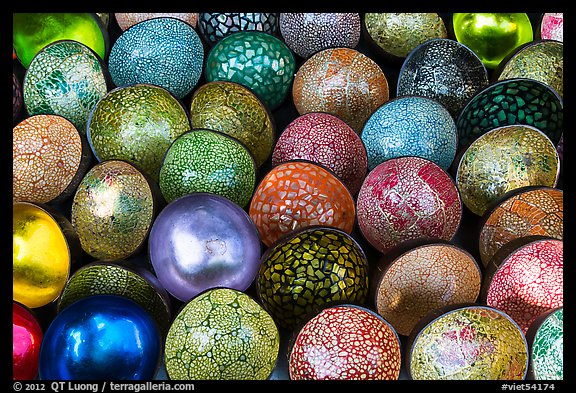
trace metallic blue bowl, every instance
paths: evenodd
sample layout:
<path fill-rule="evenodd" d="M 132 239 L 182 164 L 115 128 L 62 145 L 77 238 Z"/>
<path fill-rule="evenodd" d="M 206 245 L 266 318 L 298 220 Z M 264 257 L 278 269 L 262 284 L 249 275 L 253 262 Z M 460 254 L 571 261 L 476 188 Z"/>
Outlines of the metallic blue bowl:
<path fill-rule="evenodd" d="M 115 295 L 93 295 L 73 303 L 58 313 L 47 329 L 40 349 L 39 366 L 39 378 L 43 380 L 147 380 L 152 379 L 159 366 L 162 352 L 162 340 L 157 326 L 151 316 L 140 306 L 130 299 Z"/>

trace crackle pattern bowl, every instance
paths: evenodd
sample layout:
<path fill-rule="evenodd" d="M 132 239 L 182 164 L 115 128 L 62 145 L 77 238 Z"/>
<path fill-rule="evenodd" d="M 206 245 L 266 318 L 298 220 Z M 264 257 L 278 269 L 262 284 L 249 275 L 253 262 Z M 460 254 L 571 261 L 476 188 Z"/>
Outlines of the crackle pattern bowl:
<path fill-rule="evenodd" d="M 198 31 L 204 41 L 210 46 L 214 45 L 223 38 L 236 32 L 243 31 L 261 31 L 273 35 L 277 35 L 278 31 L 278 23 L 279 13 L 241 12 L 233 12 L 229 13 L 217 12 L 207 12 L 205 13 L 199 13 L 198 26 Z"/>

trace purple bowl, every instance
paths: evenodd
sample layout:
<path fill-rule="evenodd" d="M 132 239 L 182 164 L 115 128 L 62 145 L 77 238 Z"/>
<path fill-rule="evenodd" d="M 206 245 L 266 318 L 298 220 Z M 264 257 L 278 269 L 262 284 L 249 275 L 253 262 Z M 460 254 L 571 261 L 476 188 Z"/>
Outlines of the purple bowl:
<path fill-rule="evenodd" d="M 218 195 L 207 193 L 193 193 L 181 197 L 168 204 L 160 213 L 153 224 L 149 238 L 149 258 L 158 279 L 167 291 L 176 298 L 185 302 L 207 289 L 217 287 L 225 287 L 244 291 L 249 287 L 257 275 L 260 263 L 261 244 L 257 228 L 244 210 L 226 198 Z"/>

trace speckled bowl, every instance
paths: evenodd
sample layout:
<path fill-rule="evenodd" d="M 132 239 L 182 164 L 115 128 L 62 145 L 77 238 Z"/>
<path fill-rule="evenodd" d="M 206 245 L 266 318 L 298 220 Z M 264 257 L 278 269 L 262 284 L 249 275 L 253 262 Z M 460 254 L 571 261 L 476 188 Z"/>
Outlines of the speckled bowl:
<path fill-rule="evenodd" d="M 457 166 L 455 180 L 464 205 L 473 213 L 480 216 L 484 214 L 491 204 L 507 192 L 524 186 L 542 186 L 555 187 L 559 178 L 560 163 L 556 147 L 544 133 L 535 127 L 524 125 L 510 125 L 496 128 L 489 131 L 474 141 L 464 152 Z"/>
<path fill-rule="evenodd" d="M 118 25 L 122 31 L 126 30 L 130 27 L 140 22 L 151 19 L 156 18 L 166 17 L 175 18 L 187 23 L 191 26 L 195 28 L 197 27 L 198 13 L 114 13 L 114 17 Z"/>
<path fill-rule="evenodd" d="M 237 12 L 227 13 L 213 12 L 211 13 L 199 13 L 199 17 L 197 29 L 204 41 L 210 46 L 212 46 L 225 37 L 236 32 L 243 31 L 261 31 L 273 35 L 277 35 L 278 31 L 278 23 L 279 13 L 273 13 Z"/>
<path fill-rule="evenodd" d="M 516 239 L 509 242 L 498 250 L 491 259 L 485 271 L 480 298 L 483 303 L 503 311 L 517 322 L 524 334 L 538 315 L 551 309 L 563 306 L 563 240 L 534 235 Z"/>
<path fill-rule="evenodd" d="M 564 318 L 563 307 L 561 307 L 544 312 L 535 319 L 526 333 L 526 337 L 530 348 L 530 359 L 528 379 L 537 380 L 564 380 L 564 347 L 563 332 Z"/>
<path fill-rule="evenodd" d="M 475 259 L 468 251 L 448 241 L 434 240 L 405 241 L 382 256 L 372 269 L 371 289 L 376 311 L 389 322 L 400 335 L 409 336 L 419 320 L 435 309 L 461 303 L 475 303 L 479 297 L 482 280 L 482 272 Z"/>
<path fill-rule="evenodd" d="M 414 48 L 405 59 L 399 72 L 396 96 L 412 95 L 423 96 L 437 101 L 446 107 L 455 119 L 470 98 L 489 84 L 488 73 L 483 63 L 474 52 L 464 45 L 454 40 L 446 38 L 435 38 L 426 41 Z"/>
<path fill-rule="evenodd" d="M 526 376 L 529 362 L 528 345 L 523 333 L 516 323 L 506 314 L 494 308 L 477 304 L 461 304 L 444 307 L 431 312 L 419 321 L 408 339 L 406 346 L 406 366 L 409 377 L 414 380 L 523 380 Z"/>
<path fill-rule="evenodd" d="M 479 252 L 484 268 L 500 247 L 517 238 L 533 235 L 547 236 L 563 240 L 563 190 L 551 187 L 535 186 L 528 186 L 508 192 L 495 202 L 485 213 L 479 223 L 480 230 L 479 235 Z"/>
<path fill-rule="evenodd" d="M 563 30 L 564 32 L 563 23 L 563 13 L 544 13 L 541 19 L 536 33 L 536 37 L 542 39 L 554 40 L 558 41 L 563 42 Z"/>

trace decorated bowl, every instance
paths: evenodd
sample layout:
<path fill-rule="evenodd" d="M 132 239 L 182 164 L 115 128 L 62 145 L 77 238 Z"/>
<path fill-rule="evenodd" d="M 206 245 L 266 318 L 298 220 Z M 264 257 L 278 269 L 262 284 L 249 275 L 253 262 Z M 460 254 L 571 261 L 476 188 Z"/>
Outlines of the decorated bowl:
<path fill-rule="evenodd" d="M 13 157 L 12 164 L 13 184 L 13 200 L 18 201 L 26 201 L 38 203 L 60 203 L 68 199 L 75 191 L 83 177 L 93 163 L 93 157 L 86 139 L 69 120 L 57 115 L 33 115 L 24 119 L 13 128 Z"/>
<path fill-rule="evenodd" d="M 383 71 L 377 63 L 369 57 L 355 49 L 349 48 L 329 48 L 316 53 L 302 63 L 297 71 L 292 88 L 292 98 L 296 109 L 300 115 L 312 112 L 323 112 L 332 114 L 342 119 L 359 134 L 365 122 L 376 109 L 389 99 L 388 81 Z"/>
<path fill-rule="evenodd" d="M 261 245 L 256 227 L 243 209 L 225 197 L 209 193 L 191 193 L 169 203 L 160 213 L 154 222 L 148 241 L 148 254 L 155 273 L 163 287 L 176 298 L 185 302 L 207 289 L 221 286 L 244 291 L 251 285 L 257 275 L 260 263 Z"/>
<path fill-rule="evenodd" d="M 272 152 L 275 139 L 275 131 L 274 118 L 266 107 L 250 89 L 240 84 L 226 81 L 207 82 L 195 90 L 191 98 L 190 109 L 190 119 L 192 128 L 208 129 L 222 132 L 235 138 L 247 147 L 255 159 L 257 167 L 261 167 L 269 158 Z"/>
<path fill-rule="evenodd" d="M 457 41 L 468 47 L 478 55 L 487 68 L 493 69 L 497 67 L 504 58 L 512 51 L 519 46 L 533 40 L 533 28 L 528 14 L 524 13 L 454 13 L 452 21 L 454 34 Z"/>
<path fill-rule="evenodd" d="M 33 309 L 45 306 L 55 301 L 61 294 L 72 270 L 80 261 L 82 257 L 81 245 L 73 227 L 65 216 L 55 209 L 42 204 L 23 202 L 14 202 L 12 219 L 13 225 L 13 300 Z"/>
<path fill-rule="evenodd" d="M 92 151 L 98 160 L 120 159 L 125 160 L 137 166 L 154 180 L 158 182 L 158 176 L 162 160 L 171 143 L 180 135 L 190 130 L 188 114 L 180 101 L 164 88 L 148 84 L 136 84 L 116 88 L 108 92 L 94 107 L 89 117 L 87 129 L 87 135 Z"/>
<path fill-rule="evenodd" d="M 493 80 L 502 80 L 520 78 L 525 78 L 540 81 L 557 92 L 561 98 L 563 95 L 563 43 L 558 41 L 546 40 L 537 40 L 520 46 L 508 56 L 498 67 L 495 71 L 492 77 Z"/>
<path fill-rule="evenodd" d="M 401 342 L 393 327 L 384 319 L 369 309 L 357 305 L 344 304 L 325 308 L 309 319 L 296 333 L 290 348 L 288 363 L 290 380 L 399 380 L 401 365 Z"/>
<path fill-rule="evenodd" d="M 516 239 L 501 247 L 491 259 L 486 269 L 480 298 L 483 303 L 503 311 L 513 319 L 525 333 L 538 315 L 551 309 L 563 306 L 563 241 L 545 236 L 534 235 Z"/>
<path fill-rule="evenodd" d="M 507 314 L 491 307 L 477 304 L 463 304 L 448 306 L 431 312 L 422 318 L 409 337 L 406 346 L 406 365 L 409 377 L 413 380 L 524 380 L 527 373 L 529 359 L 527 342 L 521 329 Z"/>
<path fill-rule="evenodd" d="M 36 379 L 38 372 L 38 364 L 41 345 L 43 337 L 43 332 L 36 315 L 27 307 L 13 300 L 12 314 L 13 328 L 12 334 L 13 346 L 13 360 L 12 364 L 13 376 L 13 380 L 32 380 Z"/>
<path fill-rule="evenodd" d="M 13 74 L 13 121 L 15 121 L 19 118 L 23 103 L 23 94 L 21 82 L 14 72 Z"/>
<path fill-rule="evenodd" d="M 98 259 L 121 259 L 126 258 L 140 251 L 144 245 L 153 222 L 162 204 L 157 187 L 147 176 L 130 163 L 120 160 L 106 160 L 92 167 L 82 180 L 75 194 L 71 209 L 71 222 L 80 240 L 83 250 L 92 257 Z"/>
<path fill-rule="evenodd" d="M 361 137 L 367 151 L 368 169 L 371 170 L 381 163 L 389 159 L 404 156 L 414 156 L 427 159 L 437 164 L 445 170 L 449 169 L 456 155 L 458 142 L 457 140 L 458 134 L 455 123 L 449 111 L 437 101 L 425 97 L 411 96 L 403 96 L 388 101 L 376 110 L 365 123 L 361 133 Z"/>
<path fill-rule="evenodd" d="M 109 49 L 109 36 L 99 17 L 93 13 L 64 13 L 60 12 L 54 13 L 42 12 L 44 13 L 13 13 L 12 19 L 13 33 L 13 47 L 17 57 L 23 66 L 27 69 L 36 54 L 43 48 L 51 43 L 62 40 L 70 40 L 80 42 L 93 50 L 102 60 L 106 59 Z"/>
<path fill-rule="evenodd" d="M 162 351 L 162 340 L 157 326 L 153 319 L 143 308 L 133 301 L 125 297 L 114 295 L 93 295 L 74 302 L 57 314 L 50 324 L 43 338 L 39 361 L 39 378 L 43 380 L 151 380 L 159 367 Z"/>
<path fill-rule="evenodd" d="M 280 347 L 280 337 L 279 332 L 271 316 L 252 298 L 244 292 L 228 288 L 214 288 L 205 291 L 187 302 L 176 316 L 171 325 L 166 340 L 164 355 L 164 361 L 169 378 L 173 380 L 266 380 L 276 365 Z"/>
<path fill-rule="evenodd" d="M 525 125 L 509 125 L 492 129 L 471 143 L 463 153 L 458 163 L 455 177 L 457 186 L 464 204 L 472 213 L 482 216 L 495 201 L 509 191 L 527 186 L 542 186 L 555 187 L 557 183 L 560 169 L 558 153 L 555 146 L 547 136 L 540 130 L 534 127 Z"/>
<path fill-rule="evenodd" d="M 202 74 L 204 57 L 204 48 L 201 40 L 194 27 L 177 18 L 165 17 L 160 17 L 142 21 L 125 30 L 117 39 L 111 49 L 108 62 L 108 66 L 111 77 L 116 86 L 139 84 L 152 84 L 164 88 L 181 100 L 188 95 L 197 84 Z"/>
<path fill-rule="evenodd" d="M 257 228 L 263 243 L 269 247 L 281 237 L 299 229 L 317 225 L 335 227 L 349 233 L 353 231 L 356 215 L 356 211 L 353 197 L 342 181 L 330 171 L 319 165 L 308 161 L 290 161 L 273 167 L 263 178 L 256 188 L 249 206 L 249 214 Z"/>
<path fill-rule="evenodd" d="M 256 164 L 248 149 L 236 139 L 226 134 L 216 131 L 204 129 L 194 129 L 179 136 L 169 148 L 162 162 L 159 177 L 159 187 L 167 203 L 187 194 L 201 192 L 208 192 L 226 197 L 241 207 L 247 206 L 254 191 L 256 179 Z"/>
<path fill-rule="evenodd" d="M 180 13 L 169 12 L 165 13 L 114 13 L 114 17 L 118 25 L 123 32 L 132 26 L 143 21 L 156 18 L 175 18 L 187 23 L 194 28 L 197 28 L 198 17 L 199 13 Z"/>
<path fill-rule="evenodd" d="M 106 65 L 95 52 L 85 45 L 75 41 L 67 40 L 52 43 L 41 49 L 32 60 L 25 74 L 23 85 L 23 95 L 25 107 L 29 115 L 44 114 L 53 114 L 62 116 L 73 123 L 81 134 L 85 134 L 88 117 L 91 111 L 99 100 L 108 93 L 109 79 Z"/>
<path fill-rule="evenodd" d="M 293 54 L 283 41 L 273 35 L 259 31 L 239 31 L 223 38 L 214 45 L 208 54 L 205 65 L 205 77 L 207 82 L 222 80 L 238 83 L 252 90 L 265 105 L 271 110 L 278 108 L 284 101 L 288 94 L 293 81 L 296 62 Z"/>
<path fill-rule="evenodd" d="M 400 335 L 408 336 L 421 319 L 435 309 L 461 303 L 475 303 L 479 297 L 482 279 L 482 272 L 475 259 L 469 252 L 451 242 L 438 240 L 417 240 L 405 242 L 383 255 L 372 270 L 371 288 L 376 312 L 389 322 Z"/>
<path fill-rule="evenodd" d="M 243 31 L 261 31 L 273 35 L 277 35 L 278 31 L 278 13 L 235 12 L 229 13 L 211 12 L 213 13 L 199 13 L 198 28 L 199 34 L 208 45 L 212 46 L 225 37 L 236 32 Z"/>
<path fill-rule="evenodd" d="M 563 368 L 564 364 L 563 316 L 563 307 L 561 307 L 544 312 L 535 319 L 526 333 L 526 337 L 529 345 L 530 350 L 529 379 L 536 380 L 564 380 Z"/>
<path fill-rule="evenodd" d="M 306 160 L 320 164 L 333 171 L 335 175 L 339 177 L 353 195 L 357 194 L 368 169 L 368 163 L 366 149 L 363 142 L 356 132 L 340 118 L 327 113 L 312 112 L 297 117 L 285 128 L 276 142 L 272 155 L 272 165 L 275 166 L 293 160 Z"/>
<path fill-rule="evenodd" d="M 362 185 L 356 200 L 358 226 L 363 236 L 374 248 L 383 253 L 404 241 L 429 238 L 451 241 L 459 228 L 463 212 L 462 204 L 458 190 L 452 178 L 438 165 L 426 159 L 418 157 L 397 157 L 385 161 L 369 172 Z"/>
<path fill-rule="evenodd" d="M 84 265 L 75 271 L 70 277 L 57 303 L 58 313 L 75 302 L 93 295 L 116 295 L 128 298 L 137 303 L 153 317 L 159 328 L 163 337 L 167 333 L 171 318 L 170 297 L 154 275 L 145 268 L 125 260 L 99 260 Z"/>
<path fill-rule="evenodd" d="M 447 38 L 447 29 L 445 23 L 438 13 L 365 13 L 363 20 L 364 26 L 364 33 L 369 42 L 381 53 L 386 60 L 391 60 L 397 62 L 403 61 L 413 49 L 422 43 L 430 39 L 439 38 Z"/>
<path fill-rule="evenodd" d="M 278 325 L 287 329 L 292 329 L 300 323 L 307 314 L 315 311 L 317 307 L 337 301 L 344 301 L 363 305 L 368 293 L 368 261 L 364 252 L 355 239 L 345 232 L 335 228 L 316 226 L 297 231 L 281 238 L 263 254 L 256 282 L 256 292 L 265 309 L 272 315 Z"/>
<path fill-rule="evenodd" d="M 315 53 L 328 48 L 338 47 L 355 48 L 359 43 L 361 35 L 361 19 L 359 13 L 333 13 L 324 12 L 320 13 L 280 13 L 279 18 L 279 31 L 284 41 L 287 45 L 294 53 L 302 58 L 308 58 Z"/>
<path fill-rule="evenodd" d="M 459 147 L 465 147 L 484 134 L 494 128 L 511 125 L 524 125 L 536 127 L 547 135 L 553 143 L 558 143 L 563 130 L 563 102 L 559 95 L 549 87 L 541 82 L 535 80 L 522 78 L 517 78 L 495 82 L 473 96 L 461 112 L 456 121 L 459 137 Z"/>
<path fill-rule="evenodd" d="M 537 32 L 537 36 L 541 39 L 552 40 L 563 42 L 563 13 L 544 13 L 540 21 Z"/>
<path fill-rule="evenodd" d="M 563 190 L 555 188 L 542 186 L 528 186 L 528 187 L 512 190 L 494 203 L 494 206 L 487 210 L 480 221 L 479 244 L 479 252 L 482 263 L 485 268 L 498 249 L 510 241 L 522 237 L 534 235 L 547 236 L 561 240 L 563 239 Z"/>

